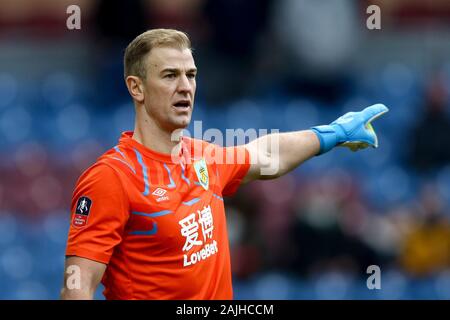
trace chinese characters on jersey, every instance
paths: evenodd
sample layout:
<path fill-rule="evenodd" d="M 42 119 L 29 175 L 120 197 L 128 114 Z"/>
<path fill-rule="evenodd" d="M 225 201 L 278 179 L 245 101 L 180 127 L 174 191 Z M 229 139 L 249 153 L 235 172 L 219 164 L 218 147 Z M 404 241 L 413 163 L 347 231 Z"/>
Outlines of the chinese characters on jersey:
<path fill-rule="evenodd" d="M 213 217 L 210 205 L 203 207 L 203 209 L 191 214 L 179 221 L 182 236 L 185 237 L 185 243 L 182 249 L 185 252 L 183 260 L 183 266 L 187 266 L 195 264 L 200 261 L 205 259 L 218 252 L 217 243 L 215 240 L 207 242 L 212 239 L 214 227 L 213 221 Z M 188 256 L 188 252 L 195 246 L 201 246 L 202 248 Z M 201 229 L 201 234 L 200 236 L 199 229 Z"/>

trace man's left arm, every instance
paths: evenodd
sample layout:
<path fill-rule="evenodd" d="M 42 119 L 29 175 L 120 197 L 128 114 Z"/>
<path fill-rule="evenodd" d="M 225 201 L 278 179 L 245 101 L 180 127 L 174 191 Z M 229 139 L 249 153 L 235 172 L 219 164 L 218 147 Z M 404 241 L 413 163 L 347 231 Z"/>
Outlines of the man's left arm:
<path fill-rule="evenodd" d="M 271 134 L 258 138 L 244 146 L 250 154 L 250 167 L 243 181 L 243 183 L 258 179 L 263 180 L 277 178 L 289 172 L 307 160 L 313 157 L 327 152 L 336 146 L 343 146 L 347 147 L 353 151 L 364 149 L 370 146 L 374 148 L 378 148 L 378 138 L 371 124 L 372 121 L 388 111 L 388 108 L 382 104 L 375 104 L 359 112 L 350 112 L 339 118 L 329 125 L 317 126 L 307 130 L 284 133 Z"/>

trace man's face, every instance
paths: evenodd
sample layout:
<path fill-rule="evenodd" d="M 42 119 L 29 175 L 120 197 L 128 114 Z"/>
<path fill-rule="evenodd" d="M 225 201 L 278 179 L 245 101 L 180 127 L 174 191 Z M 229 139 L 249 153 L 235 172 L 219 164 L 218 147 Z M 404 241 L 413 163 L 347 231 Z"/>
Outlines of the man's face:
<path fill-rule="evenodd" d="M 177 129 L 186 128 L 190 122 L 193 108 L 196 85 L 195 77 L 197 71 L 191 51 L 187 49 L 180 50 L 175 48 L 158 47 L 151 50 L 146 59 L 147 71 L 146 79 L 144 80 L 145 102 L 146 113 L 164 130 L 171 132 Z"/>

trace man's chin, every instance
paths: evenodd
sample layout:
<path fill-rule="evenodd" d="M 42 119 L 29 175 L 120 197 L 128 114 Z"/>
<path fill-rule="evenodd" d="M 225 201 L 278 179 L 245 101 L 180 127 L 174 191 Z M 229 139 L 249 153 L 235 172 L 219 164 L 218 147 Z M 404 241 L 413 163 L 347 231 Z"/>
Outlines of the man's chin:
<path fill-rule="evenodd" d="M 177 122 L 172 123 L 172 131 L 185 129 L 189 126 L 190 122 L 190 118 L 189 120 L 175 121 Z"/>
<path fill-rule="evenodd" d="M 190 119 L 182 122 L 178 125 L 177 129 L 184 129 L 188 127 L 190 123 Z"/>

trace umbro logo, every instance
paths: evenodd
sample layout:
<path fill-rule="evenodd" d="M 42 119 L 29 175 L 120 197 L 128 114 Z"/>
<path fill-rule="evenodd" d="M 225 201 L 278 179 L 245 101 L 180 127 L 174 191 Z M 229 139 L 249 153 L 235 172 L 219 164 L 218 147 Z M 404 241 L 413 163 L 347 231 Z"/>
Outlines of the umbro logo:
<path fill-rule="evenodd" d="M 161 188 L 157 188 L 156 190 L 152 192 L 152 195 L 157 196 L 156 201 L 159 202 L 167 200 L 169 200 L 169 197 L 164 195 L 167 193 L 167 190 Z"/>
<path fill-rule="evenodd" d="M 160 197 L 165 195 L 167 191 L 161 188 L 157 188 L 154 192 L 152 192 L 153 195 L 158 196 Z"/>

